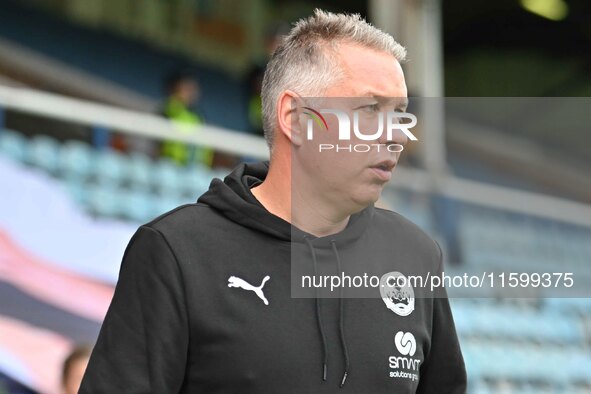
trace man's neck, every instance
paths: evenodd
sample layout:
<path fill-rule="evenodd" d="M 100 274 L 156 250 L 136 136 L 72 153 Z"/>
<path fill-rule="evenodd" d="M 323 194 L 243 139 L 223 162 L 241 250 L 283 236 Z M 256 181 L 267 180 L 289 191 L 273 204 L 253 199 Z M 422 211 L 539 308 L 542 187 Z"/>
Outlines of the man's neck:
<path fill-rule="evenodd" d="M 290 169 L 279 165 L 271 165 L 269 172 L 264 182 L 250 190 L 257 199 L 270 213 L 281 218 L 300 229 L 318 237 L 328 236 L 342 231 L 347 225 L 350 215 L 339 214 L 333 205 L 326 201 L 320 201 L 312 196 L 305 195 L 300 187 L 293 191 Z"/>

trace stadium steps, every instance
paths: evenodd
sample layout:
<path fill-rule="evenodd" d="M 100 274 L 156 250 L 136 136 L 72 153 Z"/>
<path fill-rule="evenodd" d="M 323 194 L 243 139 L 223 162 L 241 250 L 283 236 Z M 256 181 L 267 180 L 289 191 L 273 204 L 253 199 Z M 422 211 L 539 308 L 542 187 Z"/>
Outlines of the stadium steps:
<path fill-rule="evenodd" d="M 194 202 L 208 187 L 212 177 L 225 175 L 224 171 L 214 171 L 200 166 L 180 167 L 165 159 L 154 160 L 144 155 L 136 153 L 126 154 L 111 149 L 97 150 L 88 144 L 80 141 L 72 141 L 60 142 L 46 135 L 38 135 L 29 139 L 14 131 L 2 130 L 0 134 L 0 154 L 49 173 L 62 181 L 74 199 L 92 213 L 99 216 L 118 218 L 139 222 L 145 222 L 181 204 Z"/>

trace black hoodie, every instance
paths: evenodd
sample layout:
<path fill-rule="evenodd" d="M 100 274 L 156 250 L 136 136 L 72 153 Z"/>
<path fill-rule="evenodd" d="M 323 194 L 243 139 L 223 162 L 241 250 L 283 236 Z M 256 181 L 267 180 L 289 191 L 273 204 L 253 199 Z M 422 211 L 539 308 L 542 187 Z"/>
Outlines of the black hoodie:
<path fill-rule="evenodd" d="M 196 203 L 180 207 L 139 228 L 126 250 L 114 296 L 103 324 L 79 393 L 464 393 L 466 389 L 465 370 L 448 302 L 445 297 L 425 297 L 399 292 L 392 298 L 378 296 L 370 298 L 318 298 L 303 291 L 301 299 L 292 296 L 293 265 L 304 265 L 318 273 L 340 274 L 352 264 L 350 256 L 357 256 L 356 270 L 371 265 L 371 272 L 434 275 L 441 271 L 441 252 L 437 244 L 414 225 L 397 214 L 371 206 L 351 217 L 346 228 L 334 236 L 317 238 L 298 229 L 266 210 L 252 195 L 250 188 L 264 180 L 268 169 L 267 163 L 241 165 L 222 181 L 215 178 L 209 189 Z M 368 249 L 387 264 L 375 265 L 376 257 L 359 258 L 358 249 Z"/>

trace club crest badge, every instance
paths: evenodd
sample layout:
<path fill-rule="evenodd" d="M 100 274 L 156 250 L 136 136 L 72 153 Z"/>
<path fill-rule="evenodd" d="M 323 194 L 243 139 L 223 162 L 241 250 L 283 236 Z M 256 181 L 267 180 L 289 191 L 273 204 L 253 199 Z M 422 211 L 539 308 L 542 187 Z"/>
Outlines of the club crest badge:
<path fill-rule="evenodd" d="M 387 308 L 393 312 L 400 316 L 407 316 L 411 314 L 415 307 L 415 300 L 413 288 L 407 279 L 402 273 L 395 271 L 383 275 L 380 280 L 380 294 Z"/>

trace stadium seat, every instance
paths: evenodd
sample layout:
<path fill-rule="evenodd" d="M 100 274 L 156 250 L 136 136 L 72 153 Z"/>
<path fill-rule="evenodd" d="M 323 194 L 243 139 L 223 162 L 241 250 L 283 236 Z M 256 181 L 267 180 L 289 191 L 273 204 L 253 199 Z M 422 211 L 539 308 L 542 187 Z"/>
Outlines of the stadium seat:
<path fill-rule="evenodd" d="M 109 149 L 107 150 L 97 152 L 96 157 L 96 162 L 94 168 L 94 176 L 97 183 L 111 187 L 115 187 L 121 185 L 126 175 L 125 172 L 126 168 L 124 155 L 114 150 Z"/>
<path fill-rule="evenodd" d="M 39 135 L 32 138 L 29 145 L 25 161 L 30 164 L 38 167 L 52 174 L 56 174 L 58 168 L 59 144 L 56 140 L 50 137 L 42 135 Z"/>
<path fill-rule="evenodd" d="M 14 160 L 20 161 L 24 161 L 27 151 L 28 146 L 26 137 L 19 133 L 14 132 L 10 130 L 4 129 L 0 129 L 0 154 L 1 154 Z"/>
<path fill-rule="evenodd" d="M 95 185 L 88 188 L 88 206 L 90 211 L 98 216 L 113 217 L 119 216 L 123 210 L 120 195 L 116 188 L 100 185 Z"/>
<path fill-rule="evenodd" d="M 190 198 L 193 202 L 201 195 L 208 190 L 213 175 L 205 169 L 195 166 L 197 167 L 189 167 L 183 171 L 181 175 L 183 179 L 181 189 L 182 193 Z"/>
<path fill-rule="evenodd" d="M 69 194 L 73 199 L 76 203 L 83 207 L 88 206 L 89 202 L 89 193 L 90 191 L 88 185 L 82 180 L 75 178 L 71 178 L 66 180 L 65 187 Z"/>
<path fill-rule="evenodd" d="M 568 314 L 586 316 L 591 316 L 591 298 L 548 298 L 544 300 L 544 308 L 549 311 L 559 314 Z"/>
<path fill-rule="evenodd" d="M 91 146 L 81 141 L 76 141 L 72 140 L 64 143 L 61 147 L 58 158 L 59 174 L 62 178 L 70 179 L 85 180 L 89 178 L 92 173 L 95 162 L 95 152 Z"/>
<path fill-rule="evenodd" d="M 477 380 L 472 380 L 468 382 L 468 393 L 473 394 L 494 394 L 494 391 L 487 385 L 485 381 L 479 379 Z"/>
<path fill-rule="evenodd" d="M 120 190 L 117 196 L 120 202 L 120 210 L 121 216 L 130 220 L 141 223 L 142 222 L 146 222 L 154 218 L 155 205 L 154 198 L 148 193 L 144 193 L 140 191 L 132 190 L 134 191 Z"/>
<path fill-rule="evenodd" d="M 133 187 L 145 187 L 150 186 L 152 169 L 152 163 L 149 157 L 143 154 L 137 153 L 132 153 L 126 161 L 127 169 L 126 174 L 128 183 Z"/>
<path fill-rule="evenodd" d="M 179 194 L 179 191 L 182 190 L 184 181 L 181 172 L 181 168 L 169 160 L 165 159 L 160 159 L 153 168 L 151 176 L 151 183 L 161 196 L 170 193 L 175 194 Z"/>
<path fill-rule="evenodd" d="M 459 333 L 468 337 L 477 337 L 494 338 L 515 341 L 528 341 L 540 343 L 559 344 L 577 344 L 582 343 L 584 336 L 582 328 L 577 320 L 546 309 L 538 311 L 532 308 L 526 308 L 490 302 L 487 306 L 484 302 L 479 305 L 455 300 L 452 304 L 456 326 Z"/>

